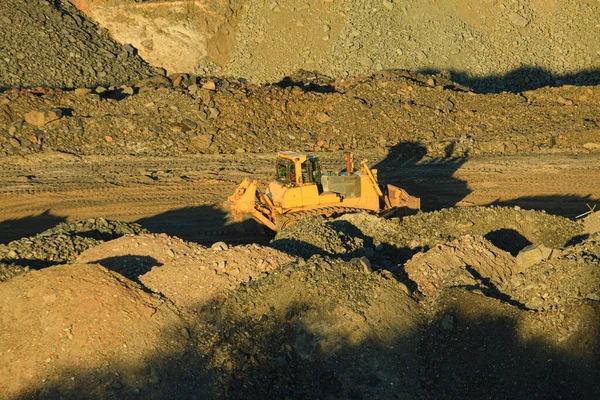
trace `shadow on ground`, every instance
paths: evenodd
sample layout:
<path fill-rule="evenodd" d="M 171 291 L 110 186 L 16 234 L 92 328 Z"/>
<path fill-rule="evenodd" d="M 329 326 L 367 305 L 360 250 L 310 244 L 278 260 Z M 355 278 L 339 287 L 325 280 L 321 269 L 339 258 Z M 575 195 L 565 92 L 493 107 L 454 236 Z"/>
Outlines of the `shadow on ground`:
<path fill-rule="evenodd" d="M 58 224 L 67 220 L 63 217 L 54 215 L 48 210 L 43 213 L 35 216 L 30 216 L 18 219 L 6 220 L 0 222 L 0 244 L 6 244 L 13 240 L 16 240 L 25 237 L 32 236 L 54 227 Z"/>
<path fill-rule="evenodd" d="M 465 72 L 450 70 L 450 78 L 452 81 L 470 88 L 476 92 L 481 93 L 498 93 L 503 91 L 517 93 L 540 88 L 548 86 L 553 87 L 558 87 L 566 85 L 579 86 L 591 86 L 600 85 L 600 69 L 598 68 L 584 70 L 563 74 L 555 74 L 539 67 L 524 66 L 511 71 L 503 75 L 492 75 L 481 77 L 474 77 Z M 427 74 L 439 74 L 440 70 L 421 70 L 420 73 Z"/>
<path fill-rule="evenodd" d="M 229 220 L 226 211 L 219 207 L 208 205 L 189 207 L 168 211 L 154 216 L 141 219 L 135 222 L 152 233 L 165 233 L 171 236 L 176 236 L 188 241 L 192 241 L 205 245 L 210 245 L 218 241 L 224 241 L 230 244 L 267 243 L 273 236 L 265 232 L 259 225 L 252 220 L 245 220 L 241 227 Z"/>
<path fill-rule="evenodd" d="M 460 201 L 467 196 L 470 192 L 465 182 L 454 177 L 454 173 L 466 162 L 467 158 L 453 158 L 449 157 L 432 159 L 427 158 L 427 149 L 422 145 L 415 142 L 402 142 L 390 148 L 389 152 L 385 159 L 373 166 L 378 172 L 378 178 L 380 182 L 397 186 L 406 190 L 409 194 L 421 198 L 421 208 L 424 212 L 454 206 Z M 446 150 L 449 155 L 453 153 L 453 144 L 450 144 Z M 419 178 L 407 178 L 408 175 Z"/>
<path fill-rule="evenodd" d="M 126 398 L 138 396 L 151 399 L 189 398 L 202 399 L 220 398 L 227 399 L 448 399 L 481 398 L 492 399 L 525 398 L 564 399 L 568 398 L 595 399 L 600 396 L 600 359 L 598 350 L 598 305 L 581 303 L 590 315 L 564 345 L 559 347 L 540 337 L 527 336 L 522 329 L 523 321 L 535 317 L 508 305 L 499 305 L 497 301 L 459 289 L 449 289 L 441 301 L 440 314 L 417 328 L 409 328 L 391 337 L 385 332 L 371 330 L 376 324 L 365 323 L 368 336 L 358 341 L 346 336 L 325 335 L 313 322 L 311 326 L 304 320 L 315 321 L 311 314 L 319 315 L 322 304 L 298 302 L 284 310 L 275 311 L 276 303 L 259 318 L 232 311 L 222 303 L 211 304 L 211 311 L 200 313 L 199 321 L 210 333 L 195 332 L 188 352 L 148 358 L 142 365 L 121 365 L 117 362 L 108 368 L 86 369 L 80 366 L 31 387 L 15 399 L 38 398 Z M 133 369 L 145 377 L 134 384 L 121 380 L 120 375 Z M 200 355 L 197 351 L 208 347 L 196 344 L 204 340 L 210 342 L 209 350 Z M 318 324 L 327 331 L 327 320 Z M 179 340 L 173 336 L 164 340 Z"/>
<path fill-rule="evenodd" d="M 594 198 L 590 195 L 586 196 L 564 195 L 551 195 L 547 196 L 534 196 L 524 197 L 503 201 L 497 201 L 490 204 L 491 205 L 512 207 L 516 206 L 527 209 L 543 210 L 550 214 L 558 215 L 569 218 L 574 218 L 589 211 L 591 206 L 591 208 L 600 206 L 600 197 Z"/>
<path fill-rule="evenodd" d="M 99 264 L 108 269 L 116 272 L 126 277 L 131 280 L 141 284 L 139 277 L 150 271 L 154 267 L 161 267 L 163 264 L 154 258 L 149 256 L 128 255 L 126 256 L 121 256 L 109 257 L 93 262 Z"/>

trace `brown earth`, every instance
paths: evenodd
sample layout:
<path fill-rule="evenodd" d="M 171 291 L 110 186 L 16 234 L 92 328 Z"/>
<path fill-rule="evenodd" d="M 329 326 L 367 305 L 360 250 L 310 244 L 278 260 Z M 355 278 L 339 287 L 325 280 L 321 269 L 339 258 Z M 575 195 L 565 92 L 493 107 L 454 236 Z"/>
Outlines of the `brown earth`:
<path fill-rule="evenodd" d="M 589 2 L 557 1 L 365 1 L 143 1 L 123 0 L 73 1 L 91 20 L 66 1 L 6 0 L 0 8 L 0 398 L 114 398 L 329 399 L 600 398 L 600 215 L 595 208 L 600 198 L 600 105 L 597 6 Z M 240 226 L 231 222 L 221 204 L 245 176 L 257 179 L 262 186 L 273 179 L 275 150 L 300 150 L 318 154 L 327 172 L 342 169 L 346 150 L 378 169 L 379 180 L 405 188 L 422 199 L 423 213 L 387 220 L 365 214 L 349 214 L 335 219 L 305 218 L 274 236 L 249 219 Z M 149 66 L 144 60 L 166 67 L 169 72 Z"/>
<path fill-rule="evenodd" d="M 394 252 L 385 246 L 366 257 L 344 261 L 334 255 L 295 259 L 271 249 L 255 245 L 231 247 L 219 242 L 210 249 L 164 235 L 126 236 L 91 249 L 79 256 L 79 264 L 52 267 L 18 276 L 0 285 L 2 304 L 2 356 L 5 360 L 0 385 L 12 398 L 49 397 L 79 398 L 82 392 L 95 398 L 141 396 L 153 398 L 197 395 L 203 398 L 362 398 L 392 398 L 400 393 L 403 398 L 462 398 L 473 395 L 504 399 L 519 394 L 548 398 L 592 398 L 599 393 L 598 378 L 598 234 L 571 246 L 567 244 L 556 259 L 540 262 L 519 274 L 510 268 L 515 259 L 482 238 L 467 236 L 414 257 L 403 272 L 393 268 Z M 436 281 L 436 296 L 420 288 L 428 273 L 412 266 L 459 255 L 461 260 L 453 267 L 469 279 Z M 332 220 L 331 225 L 347 236 L 357 234 Z M 493 271 L 500 254 L 505 269 Z M 531 213 L 531 217 L 543 221 L 544 213 Z M 541 295 L 542 303 L 532 303 Z M 126 276 L 143 284 L 132 283 Z"/>
<path fill-rule="evenodd" d="M 226 79 L 211 79 L 188 74 L 154 78 L 138 82 L 133 86 L 93 92 L 86 90 L 67 92 L 49 90 L 6 93 L 0 97 L 0 155 L 25 154 L 47 150 L 90 155 L 167 155 L 265 152 L 291 148 L 307 151 L 344 149 L 389 148 L 402 155 L 407 152 L 414 157 L 470 157 L 482 155 L 537 154 L 561 152 L 598 153 L 600 149 L 598 138 L 600 122 L 597 115 L 600 93 L 597 87 L 577 87 L 545 88 L 519 94 L 504 93 L 493 95 L 476 94 L 458 87 L 444 75 L 429 76 L 401 71 L 394 71 L 336 81 L 310 73 L 303 73 L 280 85 L 259 86 Z M 58 119 L 48 110 L 60 110 Z M 406 148 L 405 142 L 416 143 L 412 148 Z"/>

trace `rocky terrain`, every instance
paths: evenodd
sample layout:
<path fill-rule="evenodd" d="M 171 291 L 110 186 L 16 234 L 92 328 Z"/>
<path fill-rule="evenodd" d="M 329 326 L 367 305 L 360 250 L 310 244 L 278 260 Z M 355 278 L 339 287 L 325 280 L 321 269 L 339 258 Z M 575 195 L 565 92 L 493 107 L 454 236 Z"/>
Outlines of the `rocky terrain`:
<path fill-rule="evenodd" d="M 402 147 L 403 142 L 419 144 L 401 149 L 411 157 L 461 157 L 483 155 L 539 154 L 566 150 L 587 153 L 600 151 L 600 121 L 596 112 L 600 99 L 598 87 L 545 88 L 519 94 L 481 95 L 462 89 L 443 75 L 431 76 L 397 71 L 336 81 L 310 73 L 299 74 L 284 84 L 260 86 L 223 79 L 214 79 L 187 74 L 153 78 L 122 88 L 108 91 L 103 87 L 66 92 L 49 90 L 5 92 L 0 98 L 0 154 L 25 154 L 47 150 L 86 155 L 104 154 L 165 155 L 261 152 L 292 148 L 306 151 Z"/>
<path fill-rule="evenodd" d="M 68 1 L 24 0 L 5 0 L 0 6 L 0 91 L 12 88 L 30 88 L 37 87 L 72 88 L 102 85 L 107 86 L 119 85 L 155 74 L 155 68 L 143 61 L 132 46 L 115 42 L 106 31 L 87 18 Z"/>
<path fill-rule="evenodd" d="M 156 399 L 169 395 L 226 398 L 426 398 L 478 396 L 511 397 L 519 393 L 548 398 L 580 397 L 591 398 L 599 393 L 597 370 L 600 247 L 597 233 L 583 234 L 599 216 L 595 214 L 578 223 L 543 213 L 507 208 L 442 210 L 449 224 L 437 239 L 429 239 L 441 213 L 425 213 L 399 220 L 384 221 L 368 215 L 354 214 L 330 221 L 315 219 L 302 220 L 280 233 L 269 246 L 251 245 L 231 246 L 219 241 L 208 248 L 165 235 L 132 234 L 138 228 L 101 220 L 70 224 L 81 235 L 87 229 L 102 227 L 105 235 L 124 236 L 77 252 L 66 261 L 74 264 L 48 267 L 13 277 L 0 286 L 3 322 L 1 354 L 6 360 L 0 382 L 6 393 L 19 398 L 46 396 L 77 397 L 82 390 L 97 398 L 139 395 Z M 8 250 L 26 256 L 31 241 L 41 244 L 37 251 L 53 262 L 54 252 L 71 253 L 71 244 L 57 242 L 49 233 L 9 243 Z M 85 370 L 72 370 L 73 361 L 88 359 Z M 29 309 L 27 319 L 16 322 L 24 308 Z M 466 221 L 460 228 L 451 224 L 451 220 Z M 476 375 L 465 364 L 478 366 Z M 69 229 L 64 225 L 49 232 Z"/>
<path fill-rule="evenodd" d="M 70 398 L 311 399 L 449 399 L 482 398 L 595 399 L 600 397 L 600 187 L 598 155 L 600 151 L 600 40 L 596 2 L 519 0 L 437 1 L 392 0 L 260 1 L 5 0 L 0 9 L 0 399 Z M 319 155 L 324 171 L 340 171 L 347 150 L 377 169 L 380 182 L 394 184 L 421 198 L 422 212 L 390 220 L 360 212 L 332 219 L 304 218 L 274 235 L 250 220 L 234 224 L 222 203 L 245 176 L 258 180 L 261 187 L 273 179 L 274 153 L 279 150 L 305 151 Z"/>
<path fill-rule="evenodd" d="M 521 91 L 547 86 L 598 84 L 598 68 L 600 61 L 600 26 L 596 17 L 600 12 L 600 6 L 594 2 L 546 0 L 482 0 L 470 1 L 448 0 L 441 3 L 434 0 L 308 0 L 300 2 L 291 0 L 148 1 L 118 0 L 74 0 L 75 4 L 122 43 L 132 43 L 147 62 L 166 68 L 169 73 L 186 72 L 216 73 L 222 76 L 242 77 L 256 83 L 276 82 L 300 69 L 315 70 L 335 78 L 374 73 L 381 70 L 402 69 L 417 71 L 449 71 L 454 80 L 484 92 Z"/>

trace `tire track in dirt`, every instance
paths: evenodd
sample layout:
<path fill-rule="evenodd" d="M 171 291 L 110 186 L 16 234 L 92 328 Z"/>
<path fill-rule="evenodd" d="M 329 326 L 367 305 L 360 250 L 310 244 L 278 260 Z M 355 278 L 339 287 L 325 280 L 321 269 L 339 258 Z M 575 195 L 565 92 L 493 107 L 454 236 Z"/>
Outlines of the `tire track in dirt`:
<path fill-rule="evenodd" d="M 219 155 L 188 156 L 175 159 L 152 157 L 79 157 L 47 154 L 23 158 L 9 158 L 0 168 L 0 226 L 10 220 L 10 229 L 2 229 L 0 240 L 35 234 L 35 217 L 44 213 L 69 220 L 97 217 L 127 221 L 141 221 L 148 229 L 167 232 L 184 238 L 218 236 L 217 232 L 236 232 L 221 205 L 244 177 L 249 176 L 263 184 L 271 180 L 275 154 L 246 154 L 242 157 Z M 468 205 L 505 204 L 538 209 L 571 217 L 586 211 L 587 205 L 600 201 L 600 166 L 598 155 L 538 155 L 534 156 L 512 156 L 464 160 L 459 164 L 452 160 L 422 160 L 411 165 L 399 166 L 381 164 L 380 178 L 386 177 L 390 183 L 405 187 L 413 194 L 421 197 L 424 210 L 431 210 L 453 205 Z M 343 153 L 320 154 L 324 169 L 343 169 Z M 371 165 L 381 162 L 382 154 L 365 151 L 360 155 L 375 161 Z M 249 224 L 249 229 L 256 232 L 256 227 Z M 31 223 L 18 223 L 27 218 Z"/>

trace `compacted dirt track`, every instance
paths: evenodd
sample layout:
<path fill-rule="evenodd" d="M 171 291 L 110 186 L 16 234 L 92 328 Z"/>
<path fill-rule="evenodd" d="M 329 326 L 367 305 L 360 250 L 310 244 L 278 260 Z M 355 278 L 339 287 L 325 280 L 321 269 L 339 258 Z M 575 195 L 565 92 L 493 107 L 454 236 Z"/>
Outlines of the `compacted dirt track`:
<path fill-rule="evenodd" d="M 0 192 L 2 207 L 0 242 L 5 242 L 36 233 L 63 220 L 74 220 L 97 217 L 138 222 L 150 231 L 165 232 L 191 240 L 212 242 L 221 235 L 245 238 L 232 227 L 222 204 L 244 177 L 251 176 L 264 185 L 272 179 L 275 154 L 215 155 L 186 156 L 165 158 L 153 157 L 76 156 L 59 153 L 32 155 L 25 158 L 10 157 L 0 167 Z M 362 151 L 355 156 L 371 159 L 370 164 L 378 167 L 381 180 L 407 188 L 413 194 L 422 198 L 422 208 L 428 211 L 456 205 L 483 205 L 492 204 L 517 205 L 526 208 L 542 209 L 554 214 L 572 217 L 587 211 L 587 206 L 599 201 L 600 183 L 596 178 L 600 173 L 599 157 L 595 155 L 563 155 L 511 156 L 462 160 L 450 159 L 391 162 L 391 157 L 372 151 Z M 326 170 L 343 169 L 343 152 L 319 153 Z M 248 234 L 253 235 L 257 232 L 254 226 Z"/>

